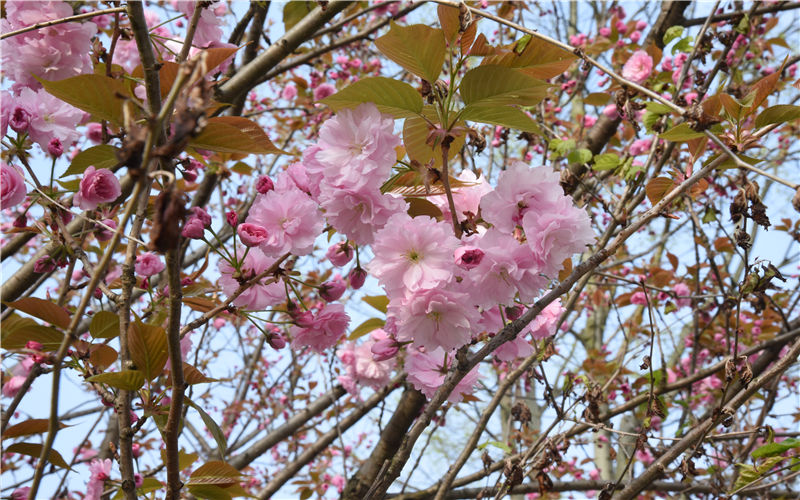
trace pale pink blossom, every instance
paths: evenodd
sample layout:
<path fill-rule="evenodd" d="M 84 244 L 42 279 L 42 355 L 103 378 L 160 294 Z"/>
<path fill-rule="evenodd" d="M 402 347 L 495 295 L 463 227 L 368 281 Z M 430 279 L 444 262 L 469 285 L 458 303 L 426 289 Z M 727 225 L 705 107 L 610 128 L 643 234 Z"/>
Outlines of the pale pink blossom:
<path fill-rule="evenodd" d="M 534 350 L 530 342 L 521 335 L 518 335 L 517 337 L 502 344 L 494 351 L 494 354 L 500 361 L 509 362 L 519 359 L 523 359 L 533 354 Z"/>
<path fill-rule="evenodd" d="M 397 329 L 396 338 L 400 341 L 412 341 L 414 346 L 429 349 L 440 347 L 448 351 L 459 348 L 470 341 L 479 319 L 478 310 L 469 303 L 467 294 L 448 290 L 443 288 L 431 288 L 429 289 L 420 289 L 407 295 L 405 300 L 390 302 L 389 313 L 397 319 Z"/>
<path fill-rule="evenodd" d="M 526 330 L 530 333 L 533 339 L 540 340 L 555 335 L 558 328 L 558 321 L 560 317 L 565 310 L 561 304 L 560 299 L 556 299 L 543 309 L 528 325 Z"/>
<path fill-rule="evenodd" d="M 97 31 L 97 26 L 91 22 L 71 22 L 57 24 L 2 40 L 0 47 L 4 75 L 12 81 L 16 90 L 26 87 L 38 90 L 42 86 L 33 76 L 52 81 L 92 72 L 91 56 L 92 52 L 91 40 Z M 0 23 L 0 31 L 5 33 L 46 21 L 56 20 L 73 15 L 73 9 L 69 3 L 58 1 L 10 1 L 5 3 L 5 16 Z"/>
<path fill-rule="evenodd" d="M 160 273 L 165 268 L 165 264 L 159 256 L 151 252 L 147 252 L 137 256 L 135 266 L 135 271 L 138 276 L 147 277 Z"/>
<path fill-rule="evenodd" d="M 562 195 L 555 204 L 548 206 L 543 212 L 528 212 L 523 216 L 522 225 L 527 239 L 527 243 L 536 258 L 540 270 L 547 276 L 555 276 L 562 266 L 563 261 L 576 253 L 583 252 L 595 239 L 590 220 L 585 210 L 574 207 L 571 198 Z"/>
<path fill-rule="evenodd" d="M 78 124 L 83 120 L 84 112 L 72 106 L 42 90 L 34 91 L 29 88 L 23 88 L 16 100 L 18 105 L 25 109 L 29 114 L 29 125 L 27 130 L 31 139 L 38 144 L 46 152 L 52 138 L 57 138 L 65 145 L 70 145 L 80 138 L 82 134 L 77 129 Z"/>
<path fill-rule="evenodd" d="M 356 189 L 366 184 L 378 187 L 387 179 L 396 160 L 395 147 L 400 144 L 400 139 L 394 132 L 394 120 L 391 116 L 380 113 L 373 103 L 364 103 L 353 109 L 341 109 L 334 118 L 327 120 L 320 130 L 318 145 L 319 149 L 314 157 L 324 166 L 325 183 L 335 187 L 348 187 Z"/>
<path fill-rule="evenodd" d="M 644 139 L 639 139 L 633 142 L 630 147 L 629 151 L 632 156 L 636 156 L 645 154 L 649 153 L 650 148 L 652 144 L 652 139 L 648 138 Z"/>
<path fill-rule="evenodd" d="M 460 185 L 458 185 L 452 189 L 452 195 L 457 214 L 459 220 L 465 219 L 467 213 L 477 216 L 480 203 L 483 196 L 492 191 L 492 187 L 483 176 L 479 178 L 470 170 L 463 170 L 457 177 Z M 451 221 L 452 217 L 450 211 L 449 204 L 445 195 L 428 196 L 428 200 L 435 204 L 442 212 L 443 216 L 443 220 Z"/>
<path fill-rule="evenodd" d="M 642 83 L 647 80 L 651 73 L 653 68 L 653 61 L 651 56 L 644 50 L 636 50 L 626 62 L 622 70 L 622 75 L 623 77 L 636 83 Z"/>
<path fill-rule="evenodd" d="M 297 88 L 293 85 L 288 85 L 281 91 L 281 96 L 283 99 L 291 101 L 297 96 Z"/>
<path fill-rule="evenodd" d="M 326 304 L 323 309 L 314 315 L 313 319 L 307 327 L 293 326 L 290 331 L 293 337 L 292 346 L 296 348 L 307 346 L 316 352 L 320 353 L 324 350 L 335 345 L 344 334 L 350 319 L 345 312 L 343 304 Z"/>
<path fill-rule="evenodd" d="M 107 169 L 97 169 L 93 166 L 89 166 L 85 171 L 80 182 L 80 188 L 73 198 L 73 204 L 85 210 L 91 210 L 96 208 L 101 203 L 111 202 L 117 199 L 121 193 L 121 189 L 119 181 L 113 173 Z"/>
<path fill-rule="evenodd" d="M 631 295 L 630 299 L 630 303 L 634 305 L 638 305 L 645 306 L 648 304 L 647 297 L 643 291 L 639 290 Z"/>
<path fill-rule="evenodd" d="M 499 175 L 496 188 L 481 198 L 480 205 L 483 219 L 492 224 L 498 229 L 510 234 L 516 226 L 521 225 L 523 215 L 530 211 L 539 214 L 549 211 L 559 198 L 563 197 L 563 190 L 560 185 L 560 175 L 551 168 L 542 166 L 532 168 L 522 162 L 517 161 Z"/>
<path fill-rule="evenodd" d="M 250 248 L 242 264 L 240 273 L 234 278 L 235 269 L 227 262 L 221 260 L 218 266 L 221 275 L 219 281 L 222 291 L 230 297 L 239 287 L 243 283 L 267 270 L 276 260 L 265 255 L 257 248 Z M 286 300 L 286 293 L 284 284 L 272 276 L 266 276 L 246 290 L 232 302 L 235 306 L 251 310 L 262 310 L 270 306 L 280 304 Z M 246 249 L 240 248 L 237 254 L 242 255 Z"/>
<path fill-rule="evenodd" d="M 4 162 L 0 162 L 0 205 L 3 208 L 10 208 L 17 205 L 26 199 L 27 192 L 24 180 L 24 175 L 17 167 L 9 165 Z"/>
<path fill-rule="evenodd" d="M 17 395 L 32 369 L 35 364 L 34 358 L 31 355 L 25 358 L 11 369 L 11 377 L 2 387 L 2 394 L 7 397 L 13 397 Z"/>
<path fill-rule="evenodd" d="M 375 257 L 369 264 L 369 270 L 386 289 L 390 297 L 436 287 L 452 278 L 455 267 L 452 254 L 459 244 L 448 225 L 426 216 L 412 218 L 404 212 L 392 217 L 376 235 L 373 250 Z"/>
<path fill-rule="evenodd" d="M 103 492 L 103 488 L 105 481 L 109 479 L 113 463 L 111 459 L 94 459 L 89 466 L 89 471 L 91 475 L 87 485 L 86 493 L 83 500 L 100 500 Z"/>
<path fill-rule="evenodd" d="M 448 354 L 443 350 L 439 348 L 424 353 L 417 351 L 409 351 L 405 361 L 405 369 L 408 375 L 407 379 L 415 388 L 423 393 L 426 397 L 431 398 L 442 384 L 453 362 L 453 354 Z M 476 366 L 459 381 L 447 399 L 454 403 L 462 401 L 464 395 L 470 395 L 473 391 L 478 378 L 478 367 Z"/>
<path fill-rule="evenodd" d="M 371 244 L 374 240 L 376 231 L 382 229 L 393 215 L 405 212 L 407 208 L 407 203 L 402 197 L 381 193 L 379 189 L 366 187 L 359 190 L 353 190 L 346 188 L 338 188 L 324 189 L 319 196 L 320 205 L 325 211 L 325 216 L 332 227 L 352 241 L 359 245 Z"/>
<path fill-rule="evenodd" d="M 217 4 L 221 11 L 210 8 L 204 8 L 201 12 L 192 42 L 195 47 L 206 47 L 220 41 L 223 34 L 222 26 L 223 22 L 222 16 L 225 12 L 226 6 L 224 2 Z M 191 19 L 195 9 L 196 2 L 190 1 L 173 0 L 172 2 L 174 7 L 185 15 L 187 19 Z"/>
<path fill-rule="evenodd" d="M 686 283 L 680 282 L 673 286 L 672 290 L 676 295 L 676 304 L 678 308 L 688 307 L 692 306 L 691 291 Z"/>
<path fill-rule="evenodd" d="M 337 379 L 350 394 L 357 394 L 361 386 L 367 386 L 377 390 L 389 382 L 391 373 L 395 367 L 395 359 L 376 361 L 373 357 L 372 348 L 377 341 L 386 339 L 386 333 L 380 329 L 373 332 L 368 340 L 359 345 L 351 342 L 345 344 L 337 351 L 337 355 L 345 367 L 345 373 Z"/>
<path fill-rule="evenodd" d="M 259 247 L 266 255 L 279 256 L 288 251 L 299 256 L 305 255 L 311 252 L 316 238 L 320 233 L 324 226 L 322 215 L 316 203 L 305 193 L 296 188 L 283 190 L 275 189 L 257 197 L 251 208 L 246 222 L 259 225 L 267 231 L 268 237 Z"/>

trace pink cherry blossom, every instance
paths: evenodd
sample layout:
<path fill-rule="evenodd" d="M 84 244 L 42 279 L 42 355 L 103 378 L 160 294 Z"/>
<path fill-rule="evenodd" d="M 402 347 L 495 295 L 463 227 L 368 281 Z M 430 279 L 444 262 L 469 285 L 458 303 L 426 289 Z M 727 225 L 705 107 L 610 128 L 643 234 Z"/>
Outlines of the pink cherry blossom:
<path fill-rule="evenodd" d="M 7 397 L 15 397 L 20 390 L 35 364 L 35 360 L 31 355 L 25 358 L 11 369 L 11 378 L 2 385 L 2 394 Z"/>
<path fill-rule="evenodd" d="M 633 142 L 630 147 L 629 151 L 632 156 L 636 156 L 646 154 L 648 153 L 652 144 L 652 139 L 648 138 L 646 139 L 639 139 Z"/>
<path fill-rule="evenodd" d="M 262 195 L 258 195 L 251 208 L 246 222 L 262 226 L 267 232 L 269 237 L 259 246 L 266 255 L 279 256 L 287 251 L 299 256 L 305 255 L 311 252 L 316 238 L 324 227 L 324 222 L 318 206 L 309 196 L 298 189 L 291 189 L 279 190 L 277 188 Z"/>
<path fill-rule="evenodd" d="M 113 173 L 107 169 L 97 169 L 93 166 L 89 166 L 85 171 L 81 180 L 79 190 L 75 195 L 73 199 L 73 204 L 85 210 L 91 210 L 96 208 L 101 203 L 111 202 L 117 199 L 121 193 L 121 189 L 119 181 Z"/>
<path fill-rule="evenodd" d="M 210 8 L 204 8 L 201 12 L 192 43 L 195 47 L 207 47 L 212 44 L 220 41 L 223 34 L 221 26 L 223 21 L 222 16 L 225 12 L 226 6 L 223 2 L 217 5 L 223 9 L 218 13 L 216 9 Z M 172 0 L 173 7 L 174 7 L 185 15 L 187 19 L 191 19 L 195 9 L 196 2 L 188 1 Z"/>
<path fill-rule="evenodd" d="M 440 347 L 448 351 L 459 348 L 470 341 L 479 319 L 479 312 L 469 303 L 467 294 L 448 290 L 443 288 L 419 289 L 409 295 L 401 302 L 390 302 L 389 314 L 397 318 L 397 329 L 396 338 L 400 341 L 413 341 L 414 346 L 429 349 Z"/>
<path fill-rule="evenodd" d="M 319 101 L 329 96 L 334 94 L 336 92 L 336 88 L 331 84 L 327 83 L 323 83 L 316 87 L 313 93 L 315 101 Z"/>
<path fill-rule="evenodd" d="M 5 39 L 0 44 L 4 76 L 13 81 L 15 90 L 19 90 L 23 88 L 40 89 L 41 85 L 33 76 L 52 81 L 92 72 L 91 54 L 92 50 L 91 41 L 97 30 L 97 26 L 91 22 L 71 22 L 58 24 Z M 0 30 L 5 33 L 46 21 L 56 20 L 74 15 L 72 7 L 67 2 L 53 1 L 11 1 L 6 4 L 6 15 L 0 23 Z"/>
<path fill-rule="evenodd" d="M 560 177 L 558 173 L 548 167 L 541 166 L 532 168 L 522 162 L 515 162 L 506 170 L 501 173 L 495 189 L 482 197 L 480 204 L 483 218 L 500 230 L 510 234 L 517 225 L 521 225 L 522 216 L 529 211 L 540 213 L 550 210 L 559 198 L 563 197 L 563 191 L 559 183 Z"/>
<path fill-rule="evenodd" d="M 18 168 L 9 165 L 4 162 L 0 162 L 0 205 L 3 208 L 10 208 L 17 205 L 26 199 L 27 192 L 24 180 L 24 176 Z"/>
<path fill-rule="evenodd" d="M 477 216 L 481 199 L 483 196 L 492 191 L 492 187 L 483 176 L 479 178 L 470 170 L 463 170 L 456 178 L 464 185 L 460 185 L 452 189 L 452 193 L 454 204 L 459 220 L 464 219 L 467 212 Z M 445 195 L 429 196 L 428 200 L 435 204 L 443 212 L 443 220 L 451 221 L 452 217 L 450 213 L 449 205 Z"/>
<path fill-rule="evenodd" d="M 407 379 L 418 390 L 430 398 L 434 395 L 436 391 L 442 384 L 449 369 L 452 365 L 453 355 L 448 355 L 440 348 L 423 353 L 418 351 L 409 351 L 405 361 L 405 369 L 408 375 Z M 448 397 L 448 400 L 455 403 L 463 400 L 463 396 L 471 394 L 478 379 L 478 367 L 476 366 L 461 379 Z"/>
<path fill-rule="evenodd" d="M 291 327 L 292 341 L 292 346 L 296 349 L 306 345 L 316 352 L 320 353 L 324 350 L 335 345 L 344 334 L 350 319 L 348 315 L 345 313 L 343 304 L 328 304 L 314 316 L 310 325 L 306 328 L 295 326 Z"/>
<path fill-rule="evenodd" d="M 642 83 L 647 80 L 651 73 L 653 68 L 653 61 L 651 56 L 644 50 L 638 50 L 626 61 L 621 73 L 623 77 L 636 83 Z"/>
<path fill-rule="evenodd" d="M 333 277 L 332 279 L 320 285 L 319 294 L 322 299 L 328 302 L 331 302 L 339 299 L 343 295 L 347 288 L 347 282 L 343 279 L 341 275 L 337 273 Z"/>
<path fill-rule="evenodd" d="M 371 189 L 367 187 L 357 191 L 344 188 L 323 189 L 319 197 L 320 206 L 325 210 L 325 217 L 334 228 L 356 244 L 363 245 L 371 244 L 374 240 L 376 231 L 382 229 L 393 215 L 405 212 L 407 208 L 407 203 L 402 197 L 381 193 L 378 188 Z"/>
<path fill-rule="evenodd" d="M 555 335 L 558 327 L 558 321 L 561 315 L 565 310 L 561 304 L 560 299 L 556 299 L 541 311 L 529 324 L 526 329 L 531 335 L 533 339 L 540 340 Z"/>
<path fill-rule="evenodd" d="M 411 293 L 421 289 L 429 289 L 451 280 L 454 269 L 453 253 L 459 242 L 453 235 L 450 227 L 429 217 L 420 217 L 412 218 L 403 212 L 392 217 L 376 235 L 373 250 L 375 257 L 369 264 L 369 270 L 386 289 L 390 297 Z"/>
<path fill-rule="evenodd" d="M 151 252 L 147 252 L 137 256 L 135 266 L 135 271 L 138 276 L 147 277 L 160 273 L 166 266 L 159 256 Z"/>
<path fill-rule="evenodd" d="M 692 303 L 692 299 L 690 298 L 691 292 L 690 288 L 685 283 L 681 282 L 673 286 L 672 291 L 677 295 L 676 302 L 677 308 L 690 307 Z"/>
<path fill-rule="evenodd" d="M 294 99 L 297 95 L 297 88 L 293 85 L 288 85 L 281 91 L 281 98 L 290 101 Z"/>
<path fill-rule="evenodd" d="M 337 355 L 345 367 L 345 374 L 341 375 L 338 380 L 350 394 L 357 394 L 361 386 L 367 386 L 377 390 L 389 382 L 391 373 L 395 367 L 395 359 L 390 359 L 379 361 L 373 359 L 372 348 L 377 341 L 386 339 L 386 333 L 382 330 L 375 330 L 368 340 L 359 345 L 351 342 L 345 344 L 337 351 Z"/>
<path fill-rule="evenodd" d="M 494 354 L 500 361 L 511 362 L 517 359 L 526 358 L 535 352 L 530 342 L 521 335 L 518 335 L 517 337 L 500 345 L 494 352 Z"/>
<path fill-rule="evenodd" d="M 29 88 L 23 88 L 17 100 L 17 105 L 29 112 L 29 121 L 28 132 L 32 140 L 38 144 L 46 152 L 50 141 L 54 138 L 59 139 L 63 145 L 70 145 L 80 138 L 81 134 L 77 129 L 78 124 L 83 120 L 84 112 L 51 95 L 43 90 L 34 91 Z"/>
<path fill-rule="evenodd" d="M 265 255 L 257 248 L 250 248 L 244 260 L 238 278 L 234 277 L 235 269 L 227 262 L 221 260 L 218 266 L 221 275 L 219 281 L 223 293 L 230 296 L 239 288 L 240 284 L 266 271 L 276 260 Z M 251 310 L 262 310 L 268 307 L 283 303 L 286 299 L 285 285 L 280 280 L 276 282 L 274 277 L 268 276 L 246 290 L 232 302 L 235 306 Z M 245 249 L 240 247 L 239 255 L 243 254 Z"/>
<path fill-rule="evenodd" d="M 595 239 L 590 220 L 586 212 L 574 206 L 570 197 L 562 196 L 556 203 L 548 207 L 546 211 L 540 212 L 527 212 L 523 217 L 522 226 L 525 231 L 527 242 L 539 264 L 539 269 L 547 276 L 555 276 L 562 266 L 563 261 L 576 253 L 584 251 L 587 245 L 592 243 Z"/>
<path fill-rule="evenodd" d="M 638 305 L 645 306 L 648 304 L 647 298 L 644 292 L 640 290 L 638 290 L 631 295 L 630 299 L 630 303 L 634 305 Z"/>
<path fill-rule="evenodd" d="M 111 459 L 106 459 L 102 460 L 98 459 L 93 459 L 89 466 L 89 470 L 91 475 L 88 483 L 84 500 L 98 500 L 102 497 L 104 482 L 110 478 L 111 471 L 113 463 Z"/>

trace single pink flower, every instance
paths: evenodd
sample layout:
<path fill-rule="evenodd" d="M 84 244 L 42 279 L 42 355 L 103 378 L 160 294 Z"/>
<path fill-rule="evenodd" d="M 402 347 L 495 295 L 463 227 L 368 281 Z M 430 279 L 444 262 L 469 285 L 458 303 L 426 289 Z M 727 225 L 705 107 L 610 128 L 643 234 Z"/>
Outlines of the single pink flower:
<path fill-rule="evenodd" d="M 112 463 L 111 459 L 99 460 L 101 459 L 95 459 L 90 463 L 89 468 L 91 476 L 87 485 L 86 494 L 83 500 L 98 500 L 102 497 L 104 482 L 110 478 L 111 471 L 113 463 Z"/>
<path fill-rule="evenodd" d="M 389 314 L 397 318 L 398 327 L 396 337 L 399 341 L 412 341 L 414 346 L 429 349 L 440 347 L 448 351 L 456 349 L 468 343 L 471 339 L 479 318 L 478 310 L 470 302 L 466 293 L 450 291 L 443 288 L 433 288 L 429 289 L 420 289 L 407 295 L 400 303 L 390 302 Z"/>
<path fill-rule="evenodd" d="M 361 386 L 368 386 L 376 390 L 381 388 L 389 382 L 391 373 L 395 366 L 395 360 L 390 358 L 380 361 L 374 360 L 372 349 L 378 341 L 386 339 L 386 334 L 381 330 L 376 330 L 367 341 L 357 346 L 351 342 L 347 343 L 337 351 L 337 355 L 345 367 L 345 374 L 338 378 L 347 391 L 353 394 L 357 394 Z"/>
<path fill-rule="evenodd" d="M 4 162 L 0 162 L 0 205 L 4 208 L 10 208 L 17 205 L 23 201 L 27 194 L 23 174 L 18 168 L 9 165 Z"/>
<path fill-rule="evenodd" d="M 270 268 L 276 260 L 265 255 L 257 248 L 251 248 L 247 254 L 241 266 L 241 272 L 234 276 L 235 270 L 228 262 L 221 260 L 218 266 L 221 275 L 219 281 L 223 293 L 230 296 L 239 288 L 240 284 L 246 282 Z M 285 285 L 279 280 L 277 282 L 273 276 L 267 276 L 246 290 L 232 302 L 235 306 L 251 310 L 263 310 L 268 307 L 283 303 L 286 299 Z M 239 249 L 239 255 L 244 254 L 244 248 Z"/>
<path fill-rule="evenodd" d="M 344 241 L 330 246 L 326 254 L 326 256 L 333 265 L 340 267 L 346 265 L 352 258 L 354 254 L 353 248 L 349 245 L 347 241 Z"/>
<path fill-rule="evenodd" d="M 79 191 L 75 195 L 73 199 L 73 204 L 85 210 L 91 210 L 96 208 L 101 203 L 111 202 L 117 199 L 121 193 L 121 189 L 119 181 L 113 173 L 107 169 L 97 169 L 93 166 L 89 166 L 84 173 L 80 183 Z"/>
<path fill-rule="evenodd" d="M 291 331 L 293 337 L 292 346 L 296 348 L 307 346 L 316 352 L 320 353 L 324 350 L 335 345 L 344 334 L 350 319 L 348 315 L 345 313 L 343 304 L 328 304 L 314 316 L 310 326 L 303 328 L 304 327 L 292 326 Z"/>
<path fill-rule="evenodd" d="M 314 89 L 314 93 L 313 93 L 315 101 L 319 101 L 327 97 L 336 93 L 336 88 L 331 84 L 327 83 L 323 83 L 318 86 Z"/>
<path fill-rule="evenodd" d="M 261 226 L 267 231 L 268 237 L 259 247 L 266 255 L 277 256 L 287 252 L 300 256 L 310 253 L 313 248 L 314 242 L 324 227 L 322 215 L 316 203 L 305 193 L 296 188 L 279 190 L 277 188 L 262 195 L 258 195 L 251 208 L 246 222 Z"/>
<path fill-rule="evenodd" d="M 637 50 L 626 62 L 622 70 L 622 75 L 623 77 L 636 83 L 642 83 L 647 80 L 651 73 L 653 68 L 653 61 L 650 55 L 645 50 Z"/>
<path fill-rule="evenodd" d="M 561 304 L 560 299 L 556 299 L 541 311 L 529 324 L 527 328 L 533 339 L 540 340 L 555 335 L 558 327 L 558 321 L 561 315 L 565 310 Z"/>
<path fill-rule="evenodd" d="M 159 256 L 151 252 L 147 252 L 137 256 L 135 266 L 135 271 L 138 276 L 147 277 L 160 273 L 166 266 Z"/>
<path fill-rule="evenodd" d="M 418 390 L 430 398 L 434 395 L 436 391 L 442 384 L 449 369 L 452 365 L 453 354 L 448 354 L 443 350 L 438 348 L 425 353 L 414 351 L 409 352 L 405 361 L 405 369 L 408 375 L 407 379 Z M 471 394 L 478 379 L 478 367 L 476 366 L 462 378 L 448 397 L 448 400 L 455 403 L 463 400 L 463 396 Z"/>

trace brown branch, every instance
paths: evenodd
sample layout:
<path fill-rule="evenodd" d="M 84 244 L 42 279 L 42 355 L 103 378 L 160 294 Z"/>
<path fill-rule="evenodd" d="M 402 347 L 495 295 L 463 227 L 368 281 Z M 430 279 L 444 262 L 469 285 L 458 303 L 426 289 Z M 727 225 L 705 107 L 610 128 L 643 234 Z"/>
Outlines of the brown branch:
<path fill-rule="evenodd" d="M 325 10 L 321 7 L 316 8 L 288 31 L 277 41 L 262 53 L 253 61 L 242 68 L 226 82 L 217 89 L 216 98 L 219 102 L 231 103 L 235 101 L 236 97 L 248 91 L 258 82 L 262 75 L 272 69 L 337 14 L 346 8 L 351 3 L 345 0 L 334 0 L 327 3 Z"/>

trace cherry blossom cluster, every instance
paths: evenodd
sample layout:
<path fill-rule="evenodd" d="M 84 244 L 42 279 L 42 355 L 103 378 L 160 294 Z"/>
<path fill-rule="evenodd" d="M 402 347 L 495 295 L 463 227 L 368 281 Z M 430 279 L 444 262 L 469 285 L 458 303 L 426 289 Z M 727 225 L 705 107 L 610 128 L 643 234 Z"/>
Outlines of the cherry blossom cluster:
<path fill-rule="evenodd" d="M 259 181 L 259 193 L 244 224 L 236 231 L 246 247 L 239 252 L 245 258 L 220 264 L 222 290 L 229 295 L 245 280 L 261 273 L 285 252 L 300 256 L 309 254 L 325 222 L 348 239 L 329 248 L 328 257 L 336 267 L 348 264 L 356 247 L 370 244 L 375 258 L 365 266 L 383 288 L 389 301 L 386 324 L 365 342 L 344 344 L 337 353 L 346 370 L 339 380 L 352 393 L 362 386 L 377 388 L 388 381 L 398 352 L 404 351 L 404 367 L 412 383 L 429 397 L 442 382 L 457 350 L 503 328 L 507 322 L 520 316 L 525 305 L 537 299 L 566 261 L 594 240 L 588 215 L 562 193 L 558 173 L 547 167 L 531 167 L 519 161 L 500 174 L 495 188 L 471 172 L 461 172 L 459 188 L 452 190 L 457 219 L 476 221 L 474 232 L 460 239 L 455 236 L 445 195 L 431 196 L 431 201 L 442 209 L 443 218 L 409 215 L 407 202 L 401 196 L 380 190 L 392 173 L 400 141 L 394 132 L 394 120 L 367 103 L 353 109 L 344 109 L 321 126 L 318 142 L 304 152 L 302 161 L 292 165 L 271 183 Z M 290 331 L 293 347 L 307 346 L 318 352 L 338 344 L 348 322 L 342 304 L 329 303 L 310 311 L 289 310 L 295 326 Z M 558 301 L 547 307 L 517 339 L 501 347 L 496 356 L 503 361 L 510 361 L 533 353 L 529 338 L 539 339 L 554 335 L 562 308 Z M 274 277 L 267 277 L 234 300 L 234 305 L 254 310 L 280 304 L 288 295 Z M 320 295 L 334 301 L 344 293 L 344 281 L 323 285 Z M 470 391 L 478 371 L 471 372 L 456 389 L 450 399 L 457 401 Z"/>

